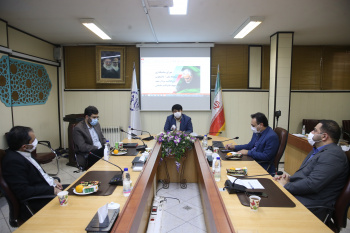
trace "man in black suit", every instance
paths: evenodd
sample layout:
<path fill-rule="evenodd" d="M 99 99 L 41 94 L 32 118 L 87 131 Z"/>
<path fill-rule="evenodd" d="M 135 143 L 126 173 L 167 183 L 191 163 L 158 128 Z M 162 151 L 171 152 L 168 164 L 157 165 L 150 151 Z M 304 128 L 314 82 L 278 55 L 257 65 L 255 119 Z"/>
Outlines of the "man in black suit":
<path fill-rule="evenodd" d="M 285 174 L 279 177 L 273 178 L 281 184 L 303 204 L 310 209 L 310 211 L 323 221 L 327 214 L 327 209 L 321 208 L 311 208 L 311 206 L 322 206 L 333 207 L 337 198 L 344 186 L 348 178 L 349 165 L 346 155 L 337 144 L 339 140 L 341 131 L 339 126 L 335 121 L 329 120 L 323 120 L 318 124 L 316 125 L 313 131 L 309 134 L 308 141 L 314 148 L 305 159 L 297 172 L 291 176 Z"/>
<path fill-rule="evenodd" d="M 73 138 L 77 160 L 78 164 L 86 170 L 99 160 L 95 156 L 89 155 L 89 151 L 101 157 L 103 156 L 103 151 L 106 140 L 102 133 L 100 125 L 98 122 L 99 118 L 98 113 L 99 113 L 97 108 L 93 106 L 88 106 L 84 111 L 84 120 L 80 122 L 74 127 L 73 134 Z"/>
<path fill-rule="evenodd" d="M 9 148 L 6 152 L 2 162 L 3 177 L 19 201 L 32 197 L 42 195 L 55 195 L 63 189 L 62 185 L 56 180 L 48 175 L 41 167 L 31 156 L 31 152 L 35 149 L 38 142 L 32 129 L 28 127 L 20 126 L 16 126 L 11 129 L 7 136 L 7 140 Z M 30 201 L 30 206 L 34 213 L 38 211 L 48 203 L 50 199 Z M 20 209 L 20 218 L 24 221 L 31 217 L 31 215 L 25 206 L 21 204 Z"/>

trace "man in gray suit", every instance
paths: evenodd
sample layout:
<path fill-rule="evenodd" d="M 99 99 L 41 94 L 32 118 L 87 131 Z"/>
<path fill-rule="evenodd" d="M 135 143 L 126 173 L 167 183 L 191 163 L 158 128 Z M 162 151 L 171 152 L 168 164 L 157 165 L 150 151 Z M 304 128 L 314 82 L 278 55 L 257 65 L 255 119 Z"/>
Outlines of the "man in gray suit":
<path fill-rule="evenodd" d="M 77 159 L 77 163 L 84 169 L 87 169 L 99 160 L 95 156 L 89 155 L 89 151 L 101 157 L 103 156 L 104 144 L 107 142 L 102 133 L 100 125 L 98 122 L 99 118 L 98 113 L 99 113 L 97 108 L 93 106 L 88 106 L 84 112 L 84 120 L 80 122 L 74 127 L 73 134 L 74 147 Z"/>
<path fill-rule="evenodd" d="M 339 125 L 335 121 L 329 120 L 323 120 L 318 124 L 316 125 L 313 131 L 309 134 L 308 141 L 314 148 L 308 155 L 303 162 L 300 168 L 291 176 L 285 174 L 279 177 L 273 178 L 281 184 L 304 205 L 320 219 L 324 220 L 328 213 L 327 209 L 319 208 L 310 208 L 313 206 L 322 206 L 333 207 L 337 198 L 345 184 L 348 178 L 349 165 L 346 155 L 339 146 L 337 146 L 341 133 Z"/>

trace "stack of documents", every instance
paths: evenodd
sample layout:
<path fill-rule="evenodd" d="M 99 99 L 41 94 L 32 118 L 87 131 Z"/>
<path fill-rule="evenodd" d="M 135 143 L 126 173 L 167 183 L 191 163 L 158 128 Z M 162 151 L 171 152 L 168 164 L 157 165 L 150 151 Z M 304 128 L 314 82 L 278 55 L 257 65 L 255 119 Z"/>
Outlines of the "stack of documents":
<path fill-rule="evenodd" d="M 248 189 L 264 189 L 264 188 L 261 184 L 257 179 L 238 179 L 234 177 L 228 176 L 227 176 L 229 180 L 233 183 L 245 186 Z"/>

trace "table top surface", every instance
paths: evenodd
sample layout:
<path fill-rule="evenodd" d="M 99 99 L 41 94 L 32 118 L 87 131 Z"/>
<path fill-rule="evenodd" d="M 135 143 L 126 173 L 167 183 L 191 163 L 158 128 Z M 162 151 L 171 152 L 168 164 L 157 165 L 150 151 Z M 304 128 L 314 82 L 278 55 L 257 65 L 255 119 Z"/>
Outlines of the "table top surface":
<path fill-rule="evenodd" d="M 333 232 L 319 220 L 288 192 L 276 182 L 276 183 L 291 200 L 296 204 L 296 208 L 278 208 L 270 207 L 260 208 L 258 212 L 252 212 L 249 207 L 242 206 L 236 194 L 229 195 L 226 191 L 220 192 L 226 207 L 226 208 L 236 232 L 240 231 L 265 233 L 270 232 Z M 55 232 L 84 233 L 86 227 L 96 213 L 98 208 L 110 202 L 115 202 L 120 204 L 122 210 L 127 200 L 123 195 L 121 186 L 118 186 L 110 196 L 91 196 L 87 195 L 83 196 L 73 195 L 69 195 L 67 206 L 60 206 L 56 197 L 41 210 L 19 228 L 15 232 L 31 232 L 35 233 L 46 232 Z M 254 161 L 222 161 L 222 174 L 221 181 L 217 183 L 218 187 L 222 188 L 226 179 L 225 172 L 226 168 L 235 167 L 242 167 L 246 166 L 248 169 L 248 175 L 255 175 L 266 174 L 266 171 L 258 164 Z M 140 173 L 131 171 L 131 162 L 135 156 L 111 156 L 109 161 L 118 165 L 122 168 L 126 167 L 129 168 L 132 181 L 135 183 Z M 88 170 L 90 171 L 118 171 L 119 169 L 114 166 L 103 161 L 99 161 Z M 224 137 L 211 136 L 213 139 L 208 142 L 210 146 L 212 140 L 220 141 L 228 139 Z M 155 140 L 147 142 L 148 147 L 154 147 Z M 261 178 L 273 178 L 267 174 L 266 176 L 258 176 Z M 231 140 L 224 142 L 224 145 L 235 142 Z M 130 140 L 126 139 L 122 142 L 135 142 L 135 140 Z"/>

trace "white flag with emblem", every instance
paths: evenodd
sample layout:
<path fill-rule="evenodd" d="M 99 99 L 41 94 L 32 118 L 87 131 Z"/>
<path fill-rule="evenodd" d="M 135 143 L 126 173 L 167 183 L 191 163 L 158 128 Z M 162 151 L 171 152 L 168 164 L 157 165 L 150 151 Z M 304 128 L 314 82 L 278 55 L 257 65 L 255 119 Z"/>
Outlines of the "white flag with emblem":
<path fill-rule="evenodd" d="M 140 111 L 139 99 L 139 95 L 136 78 L 136 71 L 134 66 L 133 72 L 132 85 L 131 92 L 130 111 L 130 127 L 138 130 L 142 130 L 141 124 Z M 133 130 L 132 133 L 137 134 L 137 135 L 140 134 L 140 131 L 137 131 Z"/>

